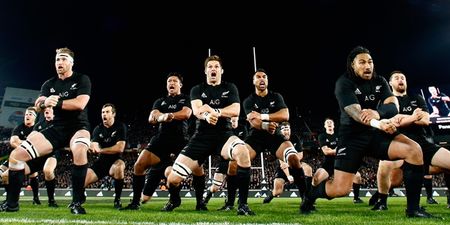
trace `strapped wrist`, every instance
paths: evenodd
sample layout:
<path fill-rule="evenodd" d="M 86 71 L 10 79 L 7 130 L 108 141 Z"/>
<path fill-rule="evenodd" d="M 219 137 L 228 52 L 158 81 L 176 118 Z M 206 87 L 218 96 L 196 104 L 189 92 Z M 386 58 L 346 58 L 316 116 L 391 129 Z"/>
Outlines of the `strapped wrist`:
<path fill-rule="evenodd" d="M 61 109 L 62 109 L 62 106 L 63 100 L 61 99 L 60 98 L 54 108 Z"/>
<path fill-rule="evenodd" d="M 159 122 L 160 123 L 165 121 L 167 117 L 165 113 L 160 114 L 157 118 L 157 122 Z"/>
<path fill-rule="evenodd" d="M 371 126 L 375 128 L 380 129 L 381 121 L 375 119 L 371 119 L 370 122 L 370 126 Z"/>
<path fill-rule="evenodd" d="M 261 114 L 261 120 L 264 121 L 269 121 L 270 120 L 269 115 L 270 114 Z"/>
<path fill-rule="evenodd" d="M 270 123 L 268 122 L 262 122 L 261 125 L 261 129 L 263 130 L 267 130 L 268 132 L 269 128 Z"/>
<path fill-rule="evenodd" d="M 43 101 L 41 101 L 39 105 L 40 110 L 41 109 L 45 109 L 46 108 L 45 104 L 45 100 Z"/>

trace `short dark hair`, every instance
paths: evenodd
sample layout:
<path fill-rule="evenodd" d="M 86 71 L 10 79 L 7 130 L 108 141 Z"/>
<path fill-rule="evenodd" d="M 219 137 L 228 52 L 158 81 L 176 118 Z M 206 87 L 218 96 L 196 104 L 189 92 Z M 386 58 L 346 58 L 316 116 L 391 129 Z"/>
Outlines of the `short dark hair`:
<path fill-rule="evenodd" d="M 111 110 L 115 115 L 116 111 L 116 108 L 114 104 L 111 103 L 107 103 L 103 105 L 102 109 L 107 107 L 111 107 L 113 109 Z"/>
<path fill-rule="evenodd" d="M 395 70 L 391 72 L 389 78 L 389 80 L 391 80 L 393 75 L 397 73 L 405 74 L 401 71 L 399 70 Z"/>
<path fill-rule="evenodd" d="M 178 78 L 182 84 L 183 82 L 183 77 L 180 73 L 176 72 L 170 72 L 167 76 L 166 78 L 168 79 L 169 77 L 174 76 L 178 77 Z"/>
<path fill-rule="evenodd" d="M 265 69 L 263 68 L 260 68 L 256 69 L 255 73 L 260 72 L 266 73 L 267 74 Z"/>
<path fill-rule="evenodd" d="M 357 46 L 351 50 L 347 58 L 347 72 L 350 74 L 354 74 L 353 67 L 352 69 L 352 64 L 354 59 L 357 55 L 362 53 L 366 53 L 370 55 L 370 51 L 366 48 L 362 46 Z"/>
<path fill-rule="evenodd" d="M 205 59 L 204 66 L 206 68 L 209 61 L 218 61 L 221 67 L 223 68 L 223 63 L 221 58 L 217 55 L 212 55 L 210 56 Z"/>
<path fill-rule="evenodd" d="M 290 126 L 290 123 L 287 121 L 285 121 L 281 123 L 280 126 L 280 127 L 285 126 Z"/>

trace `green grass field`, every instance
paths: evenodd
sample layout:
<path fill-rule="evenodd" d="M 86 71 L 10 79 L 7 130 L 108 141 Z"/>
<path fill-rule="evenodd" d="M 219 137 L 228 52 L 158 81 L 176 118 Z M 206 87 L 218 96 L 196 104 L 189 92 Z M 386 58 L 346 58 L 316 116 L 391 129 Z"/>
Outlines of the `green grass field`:
<path fill-rule="evenodd" d="M 437 219 L 413 219 L 405 217 L 404 212 L 406 199 L 403 197 L 389 198 L 389 210 L 380 212 L 371 211 L 367 204 L 368 197 L 362 199 L 366 202 L 362 204 L 352 204 L 352 198 L 340 198 L 329 201 L 320 199 L 317 202 L 317 211 L 309 215 L 299 215 L 299 199 L 289 198 L 276 198 L 269 204 L 262 204 L 262 198 L 250 198 L 248 203 L 257 216 L 237 216 L 235 211 L 223 212 L 215 211 L 223 205 L 224 198 L 212 198 L 208 206 L 209 211 L 203 212 L 195 211 L 195 198 L 184 198 L 181 206 L 172 212 L 160 212 L 161 207 L 166 203 L 167 198 L 155 198 L 143 205 L 139 211 L 120 211 L 113 209 L 112 198 L 102 197 L 89 197 L 84 205 L 87 211 L 87 215 L 72 215 L 67 207 L 70 199 L 64 198 L 56 198 L 60 208 L 48 208 L 46 202 L 46 198 L 41 196 L 42 205 L 32 205 L 30 197 L 21 197 L 20 212 L 8 213 L 4 212 L 0 213 L 0 224 L 206 224 L 310 224 L 380 224 L 384 225 L 391 224 L 399 225 L 426 224 L 444 224 L 450 222 L 450 209 L 446 209 L 446 198 L 437 196 L 438 205 L 426 205 L 424 197 L 421 201 L 430 213 L 444 218 L 444 221 Z M 129 202 L 127 197 L 122 198 L 124 206 Z"/>

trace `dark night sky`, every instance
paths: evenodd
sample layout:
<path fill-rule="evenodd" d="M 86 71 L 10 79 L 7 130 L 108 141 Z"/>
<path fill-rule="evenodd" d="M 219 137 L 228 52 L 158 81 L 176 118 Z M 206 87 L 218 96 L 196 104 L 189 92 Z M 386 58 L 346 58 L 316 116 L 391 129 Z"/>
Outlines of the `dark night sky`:
<path fill-rule="evenodd" d="M 363 45 L 371 50 L 378 74 L 386 75 L 393 70 L 402 70 L 407 74 L 410 90 L 434 84 L 443 87 L 450 87 L 450 4 L 443 0 L 418 1 L 357 1 L 299 1 L 293 5 L 272 3 L 268 5 L 255 4 L 248 6 L 209 2 L 201 7 L 173 2 L 162 3 L 123 1 L 118 2 L 98 1 L 89 4 L 78 1 L 3 1 L 0 6 L 0 92 L 6 87 L 39 89 L 41 84 L 50 77 L 55 75 L 53 63 L 56 48 L 67 46 L 75 51 L 75 70 L 89 75 L 93 83 L 93 91 L 89 110 L 95 111 L 93 120 L 99 119 L 100 107 L 104 102 L 112 102 L 118 105 L 120 111 L 130 113 L 141 111 L 147 115 L 154 100 L 165 94 L 165 76 L 172 71 L 180 71 L 185 77 L 184 93 L 188 93 L 193 85 L 205 80 L 203 72 L 203 63 L 209 48 L 224 59 L 224 79 L 236 83 L 243 99 L 253 90 L 251 79 L 254 68 L 252 47 L 256 48 L 256 66 L 265 68 L 269 76 L 269 89 L 282 93 L 291 109 L 291 114 L 320 117 L 337 114 L 337 107 L 333 92 L 335 79 L 344 72 L 347 54 L 355 45 Z"/>

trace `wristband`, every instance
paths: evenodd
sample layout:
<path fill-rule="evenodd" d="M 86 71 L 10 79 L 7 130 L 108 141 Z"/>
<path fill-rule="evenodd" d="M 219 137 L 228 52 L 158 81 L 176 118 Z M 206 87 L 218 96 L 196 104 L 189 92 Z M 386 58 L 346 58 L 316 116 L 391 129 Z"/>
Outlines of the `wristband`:
<path fill-rule="evenodd" d="M 269 118 L 269 114 L 261 114 L 260 116 L 262 121 L 269 121 L 270 119 Z"/>
<path fill-rule="evenodd" d="M 374 127 L 375 128 L 380 129 L 380 126 L 381 122 L 380 121 L 375 119 L 371 119 L 370 122 L 370 126 Z"/>
<path fill-rule="evenodd" d="M 287 176 L 287 178 L 290 183 L 294 182 L 294 179 L 292 175 L 288 175 L 290 176 Z"/>
<path fill-rule="evenodd" d="M 164 113 L 160 115 L 159 115 L 157 119 L 157 123 L 158 121 L 160 123 L 165 121 L 167 117 L 168 116 Z"/>
<path fill-rule="evenodd" d="M 62 106 L 63 100 L 59 99 L 57 103 L 54 108 L 61 109 L 62 109 Z"/>
<path fill-rule="evenodd" d="M 39 103 L 39 108 L 44 109 L 46 108 L 45 103 L 45 101 L 41 101 L 40 105 Z"/>
<path fill-rule="evenodd" d="M 262 122 L 261 127 L 261 129 L 266 130 L 268 131 L 269 129 L 269 124 L 271 123 L 267 122 Z"/>

